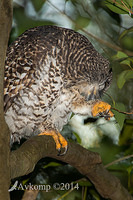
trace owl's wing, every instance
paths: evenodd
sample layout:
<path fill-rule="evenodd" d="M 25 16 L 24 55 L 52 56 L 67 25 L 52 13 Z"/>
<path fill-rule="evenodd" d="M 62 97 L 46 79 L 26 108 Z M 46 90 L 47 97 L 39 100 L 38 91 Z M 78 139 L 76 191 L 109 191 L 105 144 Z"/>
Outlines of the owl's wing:
<path fill-rule="evenodd" d="M 44 65 L 44 63 L 48 54 L 51 54 L 51 50 L 55 44 L 56 46 L 57 44 L 57 36 L 56 32 L 59 31 L 58 32 L 58 37 L 60 37 L 60 30 L 58 31 L 58 28 L 57 28 L 50 26 L 38 27 L 31 29 L 28 30 L 18 37 L 16 41 L 14 42 L 8 47 L 6 60 L 5 63 L 5 68 L 4 89 L 4 108 L 5 112 L 7 111 L 14 99 L 24 87 L 28 88 L 32 86 L 32 84 L 34 84 L 37 71 L 36 68 L 39 68 L 41 72 L 42 69 L 40 69 L 41 64 Z"/>
<path fill-rule="evenodd" d="M 8 47 L 6 60 L 5 63 L 5 67 L 4 86 L 4 111 L 6 112 L 7 110 L 10 106 L 14 99 L 24 87 L 29 87 L 33 84 L 35 80 L 34 79 L 35 65 L 36 63 L 35 56 L 38 60 L 39 58 L 39 50 L 36 45 L 36 41 L 29 41 L 29 37 L 26 38 L 26 35 L 24 34 L 21 36 L 14 42 Z"/>

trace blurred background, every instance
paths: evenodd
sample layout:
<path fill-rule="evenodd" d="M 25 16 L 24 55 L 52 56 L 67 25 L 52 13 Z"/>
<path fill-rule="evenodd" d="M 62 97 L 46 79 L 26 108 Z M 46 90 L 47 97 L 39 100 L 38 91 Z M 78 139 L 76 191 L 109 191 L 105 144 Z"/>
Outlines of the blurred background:
<path fill-rule="evenodd" d="M 116 1 L 112 0 L 13 0 L 13 11 L 14 11 L 12 27 L 9 43 L 13 42 L 16 38 L 26 30 L 35 26 L 50 25 L 55 25 L 72 29 L 86 36 L 97 50 L 105 57 L 109 59 L 111 67 L 113 71 L 113 80 L 111 86 L 103 96 L 103 100 L 108 102 L 112 106 L 115 117 L 109 121 L 102 119 L 87 119 L 85 120 L 78 116 L 72 116 L 71 120 L 63 129 L 62 134 L 70 141 L 76 142 L 88 149 L 100 153 L 103 163 L 108 170 L 119 178 L 122 183 L 128 190 L 133 195 L 133 110 L 133 0 Z M 18 182 L 18 186 L 22 186 L 31 184 L 36 185 L 51 185 L 50 193 L 45 191 L 47 190 L 37 191 L 35 195 L 37 200 L 41 200 L 45 199 L 50 200 L 61 200 L 59 199 L 70 200 L 100 200 L 104 199 L 97 192 L 89 180 L 85 179 L 78 171 L 68 164 L 49 158 L 44 158 L 36 166 L 34 171 L 28 175 L 11 181 L 13 185 L 17 179 Z M 17 190 L 10 192 L 12 200 L 21 200 L 24 193 L 23 187 L 21 187 Z M 57 190 L 52 187 L 54 183 L 65 184 Z M 13 149 L 17 148 L 19 144 L 15 144 Z M 74 189 L 73 185 L 77 187 Z"/>

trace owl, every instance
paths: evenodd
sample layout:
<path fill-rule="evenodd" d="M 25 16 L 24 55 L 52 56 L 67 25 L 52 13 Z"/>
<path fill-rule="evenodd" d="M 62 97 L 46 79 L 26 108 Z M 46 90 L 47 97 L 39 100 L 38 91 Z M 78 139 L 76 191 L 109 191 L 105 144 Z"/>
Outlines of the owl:
<path fill-rule="evenodd" d="M 100 98 L 103 93 L 110 85 L 112 77 L 112 73 L 109 65 L 109 61 L 97 52 L 86 37 L 70 29 L 53 26 L 40 26 L 28 30 L 20 36 L 8 47 L 5 64 L 4 89 L 4 105 L 5 119 L 9 127 L 11 135 L 11 143 L 18 141 L 22 138 L 28 138 L 35 135 L 48 135 L 52 136 L 56 144 L 56 148 L 61 156 L 61 148 L 65 149 L 62 154 L 65 154 L 67 150 L 67 141 L 60 133 L 64 125 L 67 124 L 72 113 L 84 116 L 98 117 L 99 116 L 109 119 L 114 114 L 110 111 L 111 107 L 108 103 L 101 101 Z"/>

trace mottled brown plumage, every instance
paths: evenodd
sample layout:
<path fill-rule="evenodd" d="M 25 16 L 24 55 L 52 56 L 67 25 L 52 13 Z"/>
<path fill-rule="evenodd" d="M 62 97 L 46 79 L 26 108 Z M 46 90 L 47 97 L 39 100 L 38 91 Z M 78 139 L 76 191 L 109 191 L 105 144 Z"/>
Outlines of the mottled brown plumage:
<path fill-rule="evenodd" d="M 11 132 L 11 138 L 12 142 L 19 140 L 23 137 L 27 137 L 41 133 L 53 131 L 56 133 L 62 130 L 63 127 L 68 121 L 72 112 L 76 114 L 93 116 L 102 115 L 108 118 L 108 117 L 112 116 L 111 111 L 109 111 L 110 107 L 106 107 L 96 113 L 92 112 L 94 106 L 100 102 L 99 98 L 103 91 L 109 87 L 112 76 L 109 66 L 108 60 L 98 53 L 86 37 L 72 30 L 53 26 L 43 26 L 30 29 L 17 38 L 17 40 L 10 45 L 7 51 L 7 55 L 5 64 L 4 95 L 4 100 L 5 118 Z"/>

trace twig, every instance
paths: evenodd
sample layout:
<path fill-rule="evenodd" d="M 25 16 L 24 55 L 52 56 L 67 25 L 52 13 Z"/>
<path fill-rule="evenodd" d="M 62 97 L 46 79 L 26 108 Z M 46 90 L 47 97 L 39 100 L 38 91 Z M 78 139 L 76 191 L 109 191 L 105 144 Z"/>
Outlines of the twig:
<path fill-rule="evenodd" d="M 110 166 L 122 161 L 133 157 L 133 155 L 130 155 L 123 157 L 116 160 L 104 166 L 106 168 L 108 168 Z"/>
<path fill-rule="evenodd" d="M 117 111 L 120 113 L 128 115 L 132 115 L 133 113 L 133 112 L 129 112 L 119 111 L 121 110 L 114 108 L 110 108 Z"/>

